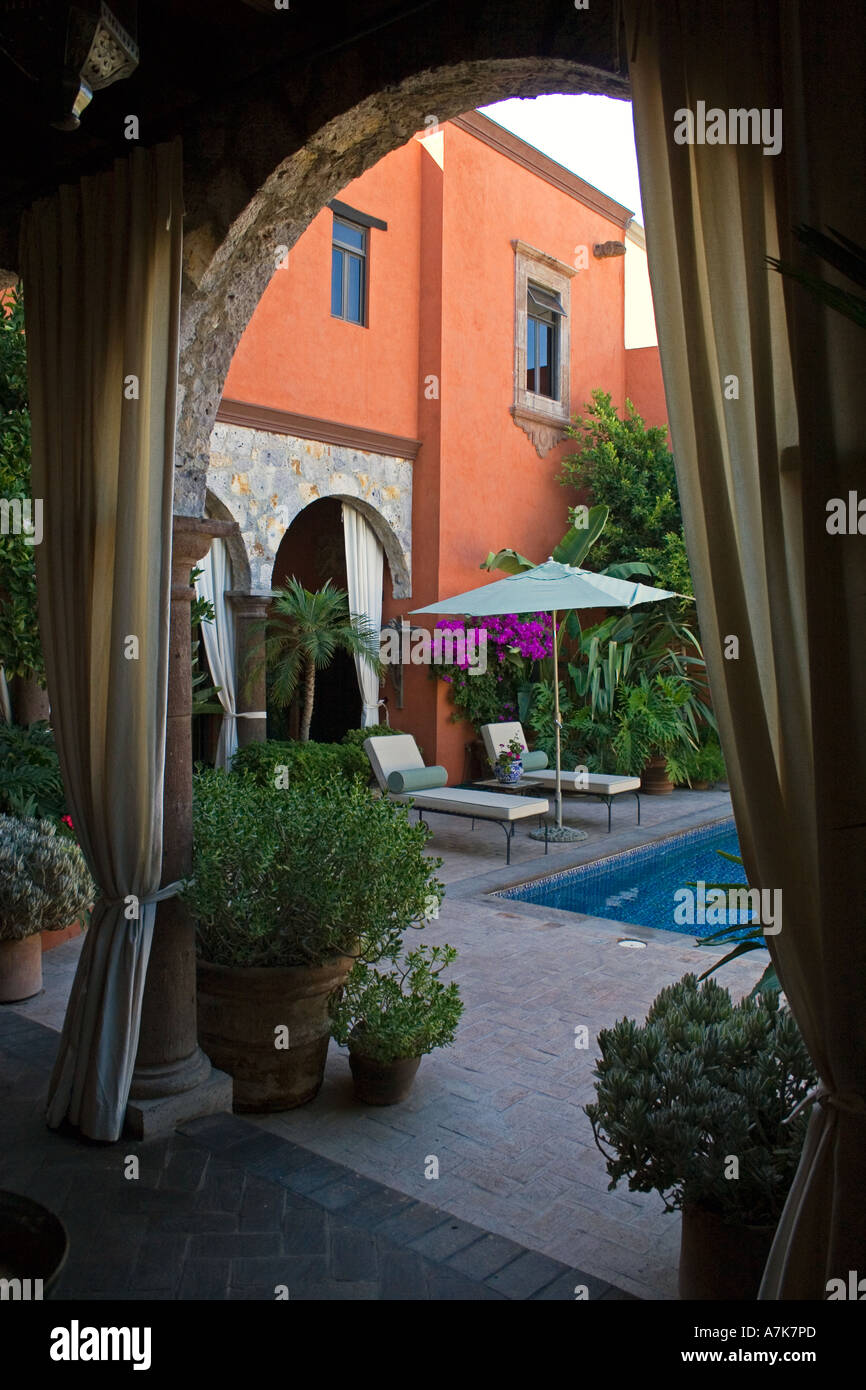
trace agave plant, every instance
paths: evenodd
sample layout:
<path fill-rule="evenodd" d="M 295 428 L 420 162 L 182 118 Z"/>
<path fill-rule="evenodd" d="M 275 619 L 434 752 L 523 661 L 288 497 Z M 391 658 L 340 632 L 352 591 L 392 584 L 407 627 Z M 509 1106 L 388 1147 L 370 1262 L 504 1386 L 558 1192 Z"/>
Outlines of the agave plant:
<path fill-rule="evenodd" d="M 804 248 L 839 271 L 854 284 L 866 288 L 866 249 L 834 229 L 829 227 L 830 237 L 805 223 L 794 228 L 794 236 Z M 793 279 L 820 301 L 866 329 L 866 299 L 843 289 L 791 263 L 767 256 L 768 263 L 781 274 Z"/>
<path fill-rule="evenodd" d="M 755 950 L 768 950 L 761 925 L 727 927 L 696 940 L 696 946 L 713 948 L 731 943 L 734 948 L 699 977 L 701 982 L 734 959 Z M 760 979 L 750 993 L 752 998 L 769 991 L 781 991 L 781 985 L 772 959 L 764 970 Z M 742 883 L 705 883 L 705 889 L 742 890 Z M 743 866 L 742 857 L 717 849 L 718 854 L 733 863 Z M 696 883 L 688 886 L 697 887 Z"/>

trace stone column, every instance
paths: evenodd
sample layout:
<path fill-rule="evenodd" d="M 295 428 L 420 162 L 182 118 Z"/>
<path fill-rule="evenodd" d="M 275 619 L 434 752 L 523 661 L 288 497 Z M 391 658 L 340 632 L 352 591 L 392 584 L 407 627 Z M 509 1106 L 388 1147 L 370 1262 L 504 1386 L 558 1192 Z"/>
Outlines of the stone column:
<path fill-rule="evenodd" d="M 140 1139 L 169 1131 L 186 1119 L 232 1108 L 232 1078 L 215 1070 L 198 1045 L 194 926 L 183 904 L 176 897 L 158 904 L 154 937 L 144 994 L 138 1051 L 127 1113 L 127 1132 Z M 164 788 L 163 885 L 185 877 L 190 872 L 192 852 L 191 643 L 190 606 L 194 593 L 189 583 L 191 568 L 206 555 L 212 538 L 230 535 L 235 523 L 174 516 L 173 538 L 169 677 Z"/>
<path fill-rule="evenodd" d="M 260 624 L 267 617 L 272 596 L 270 592 L 252 592 L 230 591 L 227 595 L 234 609 L 236 641 L 236 706 L 239 714 L 264 712 L 266 708 L 266 673 L 264 665 L 260 666 L 252 682 L 248 686 L 248 668 L 263 657 L 265 636 Z M 254 742 L 264 742 L 267 736 L 266 718 L 238 718 L 237 728 L 239 748 Z"/>

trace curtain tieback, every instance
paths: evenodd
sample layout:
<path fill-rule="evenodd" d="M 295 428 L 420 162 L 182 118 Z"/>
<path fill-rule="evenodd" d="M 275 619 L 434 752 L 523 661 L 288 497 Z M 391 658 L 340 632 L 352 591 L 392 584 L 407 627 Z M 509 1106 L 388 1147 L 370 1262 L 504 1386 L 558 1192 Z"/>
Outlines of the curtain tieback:
<path fill-rule="evenodd" d="M 225 716 L 229 718 L 254 718 L 258 719 L 267 717 L 267 711 L 245 711 L 243 712 L 237 712 Z"/>
<path fill-rule="evenodd" d="M 790 1114 L 785 1119 L 784 1123 L 789 1123 L 807 1106 L 817 1102 L 823 1105 L 830 1105 L 850 1113 L 859 1114 L 866 1114 L 866 1099 L 861 1095 L 855 1092 L 831 1092 L 822 1081 L 806 1094 Z"/>
<path fill-rule="evenodd" d="M 175 881 L 160 888 L 154 892 L 143 897 L 130 893 L 124 897 L 114 898 L 103 896 L 97 901 L 102 901 L 106 907 L 126 907 L 129 898 L 136 898 L 139 907 L 156 904 L 169 899 L 177 895 L 183 886 L 182 881 Z"/>

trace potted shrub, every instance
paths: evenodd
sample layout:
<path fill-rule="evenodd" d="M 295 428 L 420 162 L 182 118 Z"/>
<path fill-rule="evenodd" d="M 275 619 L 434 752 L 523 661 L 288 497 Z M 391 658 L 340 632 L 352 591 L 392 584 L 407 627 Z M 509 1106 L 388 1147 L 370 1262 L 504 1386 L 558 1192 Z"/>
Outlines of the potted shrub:
<path fill-rule="evenodd" d="M 63 833 L 51 821 L 0 814 L 0 1003 L 17 1002 L 39 993 L 42 987 L 42 961 L 41 932 L 62 930 L 86 914 L 92 905 L 96 891 L 81 850 L 73 838 Z"/>
<path fill-rule="evenodd" d="M 428 915 L 443 893 L 434 873 L 440 862 L 422 853 L 429 834 L 423 825 L 411 825 L 405 807 L 375 796 L 358 781 L 317 778 L 281 789 L 232 772 L 205 770 L 196 775 L 194 793 L 194 841 L 192 875 L 182 892 L 197 925 L 199 1032 L 201 1045 L 214 1064 L 234 1076 L 235 1109 L 250 1111 L 283 1110 L 305 1103 L 316 1095 L 322 1082 L 330 1032 L 329 997 L 343 983 L 356 960 L 373 961 L 397 950 L 404 930 Z"/>
<path fill-rule="evenodd" d="M 684 1299 L 754 1299 L 772 1238 L 798 1163 L 808 1118 L 805 1108 L 789 1122 L 788 1118 L 816 1083 L 814 1068 L 793 1017 L 773 990 L 734 1005 L 728 992 L 710 979 L 701 985 L 691 973 L 659 993 L 643 1026 L 628 1018 L 599 1033 L 601 1057 L 595 1070 L 597 1101 L 586 1107 L 597 1145 L 605 1157 L 612 1189 L 626 1176 L 630 1191 L 658 1191 L 668 1211 L 683 1209 L 679 1296 Z"/>
<path fill-rule="evenodd" d="M 709 790 L 716 782 L 723 781 L 727 774 L 723 755 L 717 735 L 709 729 L 699 746 L 688 750 L 682 762 L 689 786 L 694 790 Z"/>
<path fill-rule="evenodd" d="M 615 731 L 612 741 L 617 771 L 631 775 L 642 775 L 642 790 L 650 794 L 666 794 L 672 792 L 674 783 L 687 780 L 683 758 L 696 746 L 686 711 L 692 697 L 688 683 L 675 676 L 656 675 L 652 680 L 642 673 L 639 683 L 625 688 L 614 717 Z"/>
<path fill-rule="evenodd" d="M 494 775 L 501 784 L 512 785 L 519 781 L 523 773 L 523 763 L 524 747 L 519 739 L 511 738 L 507 744 L 500 747 L 492 764 Z"/>
<path fill-rule="evenodd" d="M 390 971 L 383 972 L 361 962 L 352 969 L 340 998 L 332 1005 L 332 1036 L 349 1050 L 349 1060 L 357 1099 L 373 1105 L 390 1105 L 407 1098 L 423 1055 L 453 1042 L 463 1005 L 456 982 L 445 985 L 438 977 L 456 959 L 457 951 L 449 945 L 429 947 L 423 945 L 409 952 L 402 963 L 394 962 Z"/>

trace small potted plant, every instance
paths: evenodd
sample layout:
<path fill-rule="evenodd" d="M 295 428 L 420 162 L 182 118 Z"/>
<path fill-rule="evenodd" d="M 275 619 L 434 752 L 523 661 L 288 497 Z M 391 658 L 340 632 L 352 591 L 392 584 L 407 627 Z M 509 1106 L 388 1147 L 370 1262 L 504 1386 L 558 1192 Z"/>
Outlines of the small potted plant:
<path fill-rule="evenodd" d="M 409 1093 L 423 1055 L 452 1043 L 464 1007 L 456 982 L 444 984 L 439 976 L 458 956 L 453 946 L 421 946 L 407 953 L 402 963 L 394 959 L 391 970 L 384 972 L 361 962 L 352 969 L 341 995 L 332 1006 L 332 1037 L 349 1050 L 349 1060 L 357 1099 L 372 1105 L 389 1105 L 404 1100 Z"/>
<path fill-rule="evenodd" d="M 234 1108 L 245 1111 L 287 1110 L 313 1099 L 322 1083 L 330 1033 L 329 999 L 358 960 L 374 961 L 397 951 L 405 929 L 426 918 L 443 893 L 433 873 L 441 862 L 422 853 L 429 833 L 424 826 L 410 823 L 406 808 L 374 795 L 360 781 L 315 776 L 283 787 L 280 767 L 269 786 L 234 771 L 202 770 L 195 777 L 193 867 L 183 894 L 195 921 L 198 946 L 199 1039 L 205 1053 L 234 1079 Z"/>
<path fill-rule="evenodd" d="M 523 744 L 517 738 L 513 738 L 505 745 L 501 746 L 492 765 L 494 773 L 498 781 L 505 785 L 512 785 L 519 781 L 523 773 L 523 758 L 525 751 Z"/>
<path fill-rule="evenodd" d="M 601 1057 L 595 1070 L 597 1101 L 586 1107 L 597 1145 L 605 1158 L 612 1189 L 626 1176 L 630 1191 L 658 1191 L 668 1211 L 682 1209 L 680 1296 L 684 1299 L 755 1299 L 775 1228 L 796 1171 L 808 1120 L 807 1109 L 789 1118 L 816 1083 L 815 1071 L 795 1021 L 773 990 L 734 1005 L 728 992 L 710 979 L 701 985 L 692 973 L 659 993 L 643 1026 L 628 1018 L 598 1034 Z"/>
<path fill-rule="evenodd" d="M 97 893 L 80 848 L 72 837 L 61 832 L 50 820 L 1 814 L 0 819 L 0 1003 L 16 1002 L 37 995 L 42 987 L 42 956 L 41 931 L 61 931 L 87 914 Z"/>
<path fill-rule="evenodd" d="M 725 780 L 727 773 L 723 755 L 717 735 L 711 729 L 706 729 L 698 746 L 688 751 L 682 762 L 688 784 L 692 790 L 709 790 L 716 783 Z"/>

